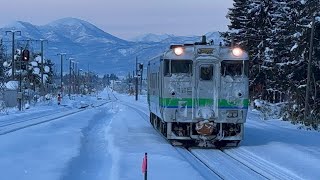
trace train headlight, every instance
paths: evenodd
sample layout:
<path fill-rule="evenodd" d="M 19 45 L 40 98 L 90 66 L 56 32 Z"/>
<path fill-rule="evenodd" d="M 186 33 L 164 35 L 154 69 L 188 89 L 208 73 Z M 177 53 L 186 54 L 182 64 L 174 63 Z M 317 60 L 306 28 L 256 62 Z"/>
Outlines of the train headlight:
<path fill-rule="evenodd" d="M 174 49 L 174 53 L 178 56 L 180 56 L 184 51 L 182 47 L 177 47 L 175 48 Z"/>
<path fill-rule="evenodd" d="M 242 55 L 243 54 L 243 50 L 239 48 L 235 48 L 232 50 L 232 54 L 235 56 L 237 56 L 237 57 Z"/>

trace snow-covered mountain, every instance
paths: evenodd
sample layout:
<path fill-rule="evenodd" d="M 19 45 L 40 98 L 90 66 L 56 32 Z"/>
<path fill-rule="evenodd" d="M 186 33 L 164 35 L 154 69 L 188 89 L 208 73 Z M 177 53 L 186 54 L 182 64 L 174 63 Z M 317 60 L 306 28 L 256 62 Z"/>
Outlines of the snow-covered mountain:
<path fill-rule="evenodd" d="M 92 42 L 97 43 L 97 42 L 104 43 L 118 44 L 125 43 L 125 41 L 103 31 L 92 24 L 89 23 L 85 21 L 73 18 L 65 18 L 63 19 L 57 20 L 46 25 L 42 28 L 43 30 L 44 35 L 47 36 L 54 32 L 57 34 L 59 34 L 73 42 L 78 43 L 88 43 Z M 54 41 L 59 40 L 52 37 L 48 38 L 50 41 Z"/>
<path fill-rule="evenodd" d="M 10 55 L 11 41 L 11 34 L 6 35 L 5 31 L 14 29 L 21 31 L 21 36 L 16 36 L 18 41 L 17 46 L 26 47 L 26 40 L 30 40 L 28 46 L 40 51 L 40 42 L 33 40 L 45 39 L 49 41 L 45 45 L 45 55 L 54 61 L 59 68 L 60 65 L 60 58 L 56 55 L 61 52 L 67 52 L 67 58 L 72 57 L 79 61 L 79 66 L 86 69 L 89 65 L 91 69 L 100 74 L 113 73 L 119 73 L 126 74 L 134 69 L 135 59 L 137 57 L 139 62 L 147 62 L 148 59 L 159 54 L 169 47 L 170 44 L 175 43 L 195 42 L 200 40 L 200 36 L 177 36 L 166 34 L 162 35 L 148 34 L 138 37 L 129 41 L 118 38 L 102 30 L 90 23 L 76 18 L 64 18 L 52 22 L 48 24 L 40 26 L 33 25 L 27 22 L 17 21 L 6 26 L 0 29 L 0 39 L 2 37 Z M 207 33 L 208 39 L 213 39 L 215 42 L 222 41 L 218 32 Z M 64 67 L 69 64 L 65 61 Z"/>
<path fill-rule="evenodd" d="M 159 34 L 153 34 L 150 33 L 143 35 L 132 38 L 132 41 L 139 42 L 165 42 L 184 43 L 189 41 L 193 42 L 198 41 L 200 40 L 200 36 L 177 36 L 170 34 L 163 34 L 157 35 Z M 221 37 L 219 32 L 210 32 L 205 34 L 208 40 L 212 40 L 217 44 L 219 44 L 220 41 L 222 41 Z"/>
<path fill-rule="evenodd" d="M 147 34 L 141 35 L 136 37 L 132 39 L 132 41 L 139 42 L 160 42 L 166 39 L 174 37 L 174 35 L 170 34 L 159 34 L 161 35 L 149 33 Z"/>

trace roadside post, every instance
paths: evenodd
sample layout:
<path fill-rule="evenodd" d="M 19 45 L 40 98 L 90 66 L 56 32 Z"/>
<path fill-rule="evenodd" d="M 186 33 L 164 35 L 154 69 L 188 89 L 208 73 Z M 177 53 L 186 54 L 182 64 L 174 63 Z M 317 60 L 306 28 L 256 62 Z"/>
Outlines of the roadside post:
<path fill-rule="evenodd" d="M 147 180 L 147 153 L 145 153 L 142 163 L 142 172 L 144 175 L 144 180 Z"/>

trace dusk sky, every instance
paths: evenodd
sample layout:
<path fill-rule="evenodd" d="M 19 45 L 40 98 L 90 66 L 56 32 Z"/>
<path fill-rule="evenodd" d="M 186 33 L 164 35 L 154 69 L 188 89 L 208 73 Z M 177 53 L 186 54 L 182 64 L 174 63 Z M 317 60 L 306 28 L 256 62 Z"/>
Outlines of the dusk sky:
<path fill-rule="evenodd" d="M 104 30 L 104 31 L 121 38 L 128 39 L 147 33 L 185 35 L 201 35 L 213 31 L 222 31 L 227 30 L 228 19 L 225 17 L 229 8 L 232 7 L 233 0 L 141 0 L 1 0 L 1 7 L 0 28 L 17 20 L 29 22 L 35 25 L 43 25 L 55 20 L 67 17 L 72 17 L 81 19 L 89 22 Z"/>

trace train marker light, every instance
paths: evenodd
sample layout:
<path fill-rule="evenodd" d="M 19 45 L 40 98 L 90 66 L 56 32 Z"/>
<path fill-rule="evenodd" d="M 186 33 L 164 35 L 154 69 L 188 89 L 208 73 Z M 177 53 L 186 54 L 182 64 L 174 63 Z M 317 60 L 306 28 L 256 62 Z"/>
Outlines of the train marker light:
<path fill-rule="evenodd" d="M 235 56 L 237 56 L 237 57 L 242 55 L 243 54 L 243 50 L 239 48 L 235 48 L 232 50 L 232 54 Z"/>
<path fill-rule="evenodd" d="M 178 47 L 174 48 L 174 53 L 178 56 L 180 56 L 183 52 L 184 51 L 182 47 Z"/>

